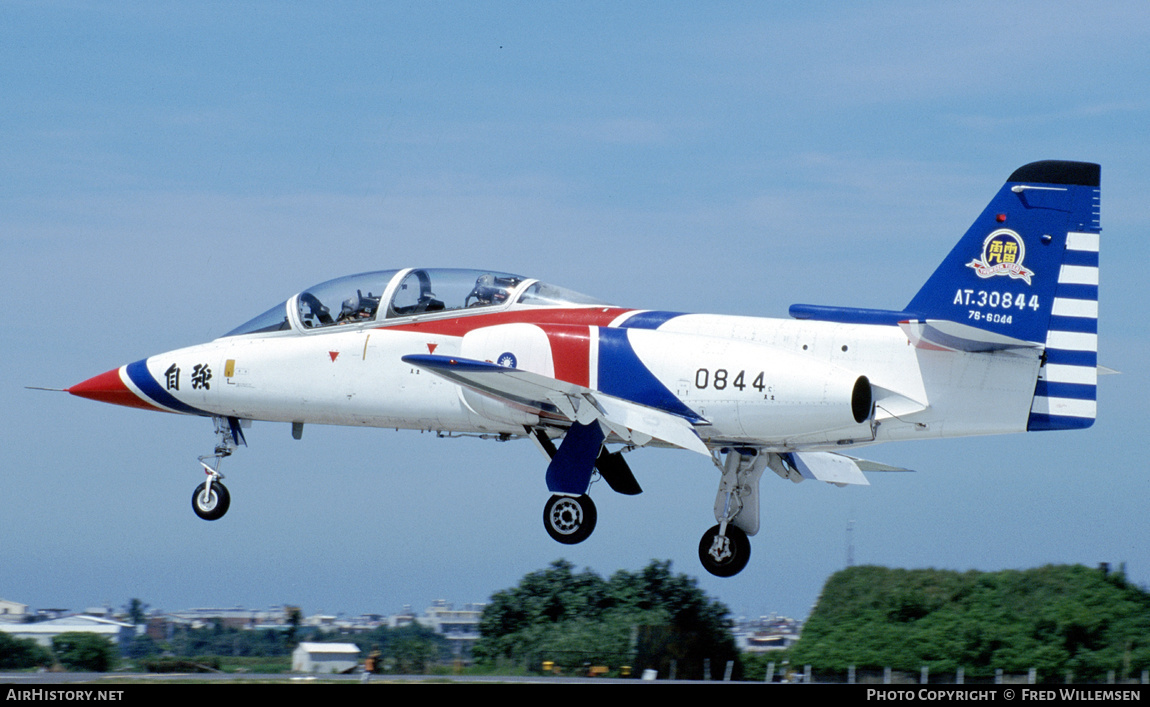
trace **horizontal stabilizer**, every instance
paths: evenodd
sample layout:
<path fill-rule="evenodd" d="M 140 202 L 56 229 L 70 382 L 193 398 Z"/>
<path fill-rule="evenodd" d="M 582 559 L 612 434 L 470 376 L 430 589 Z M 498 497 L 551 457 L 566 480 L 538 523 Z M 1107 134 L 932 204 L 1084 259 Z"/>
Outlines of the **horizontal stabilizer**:
<path fill-rule="evenodd" d="M 520 408 L 560 416 L 572 422 L 586 425 L 596 420 L 625 441 L 642 446 L 653 439 L 709 456 L 710 451 L 698 436 L 690 422 L 682 417 L 573 384 L 528 371 L 470 359 L 426 354 L 403 356 L 402 361 L 429 371 L 484 395 Z"/>
<path fill-rule="evenodd" d="M 811 479 L 839 485 L 870 485 L 862 471 L 911 471 L 909 470 L 829 452 L 795 452 L 781 455 L 789 465 L 796 469 L 804 479 Z"/>
<path fill-rule="evenodd" d="M 903 321 L 898 324 L 916 348 L 976 353 L 1041 348 L 1040 344 L 1026 341 L 947 320 L 929 319 Z"/>
<path fill-rule="evenodd" d="M 789 309 L 789 315 L 796 319 L 851 324 L 896 325 L 912 316 L 909 312 L 849 307 L 839 307 L 805 304 L 793 304 Z"/>

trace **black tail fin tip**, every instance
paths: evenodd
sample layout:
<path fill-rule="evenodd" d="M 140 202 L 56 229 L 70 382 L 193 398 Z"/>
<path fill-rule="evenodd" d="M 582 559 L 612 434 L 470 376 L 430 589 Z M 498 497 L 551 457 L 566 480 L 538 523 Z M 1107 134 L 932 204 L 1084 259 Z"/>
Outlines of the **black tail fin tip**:
<path fill-rule="evenodd" d="M 1022 182 L 1100 187 L 1100 165 L 1092 163 L 1068 161 L 1046 160 L 1032 163 L 1023 166 L 1014 171 L 1009 178 L 1007 182 Z"/>

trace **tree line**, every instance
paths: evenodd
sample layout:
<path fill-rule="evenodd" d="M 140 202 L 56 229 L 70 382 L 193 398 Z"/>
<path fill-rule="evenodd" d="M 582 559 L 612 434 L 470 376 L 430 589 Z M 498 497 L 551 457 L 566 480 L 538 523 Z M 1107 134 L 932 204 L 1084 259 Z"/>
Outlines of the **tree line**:
<path fill-rule="evenodd" d="M 653 668 L 661 677 L 702 678 L 709 663 L 713 679 L 721 677 L 729 660 L 734 666 L 732 678 L 762 679 L 767 660 L 793 667 L 811 665 L 817 676 L 841 680 L 848 670 L 877 671 L 887 668 L 916 675 L 924 666 L 932 676 L 953 675 L 961 668 L 970 679 L 991 677 L 997 669 L 1016 675 L 1035 668 L 1040 681 L 1127 679 L 1150 669 L 1150 593 L 1128 582 L 1123 570 L 1091 569 L 1079 565 L 993 572 L 895 569 L 873 566 L 852 567 L 830 576 L 796 646 L 765 658 L 738 655 L 728 608 L 699 589 L 695 578 L 672 572 L 670 561 L 654 561 L 637 572 L 621 570 L 606 578 L 562 560 L 524 576 L 516 586 L 495 592 L 483 613 L 471 657 L 486 670 L 542 671 L 545 667 L 571 674 L 603 665 L 616 675 L 626 666 L 634 676 Z M 213 665 L 207 657 L 288 656 L 301 640 L 353 642 L 379 671 L 423 673 L 457 658 L 446 638 L 418 625 L 356 633 L 319 633 L 301 626 L 299 612 L 284 630 L 245 630 L 218 624 L 198 629 L 177 628 L 163 641 L 139 635 L 123 651 L 129 659 L 193 659 Z M 58 664 L 71 669 L 110 670 L 121 654 L 109 640 L 90 634 L 66 634 L 55 639 L 51 650 L 0 632 L 0 670 Z M 141 621 L 144 605 L 133 601 L 131 615 Z"/>
<path fill-rule="evenodd" d="M 789 657 L 793 665 L 810 665 L 819 670 L 845 673 L 848 668 L 879 670 L 885 667 L 915 673 L 925 666 L 931 674 L 953 674 L 960 668 L 971 677 L 992 676 L 997 668 L 1013 674 L 1035 669 L 1041 682 L 1104 680 L 1111 671 L 1120 679 L 1135 677 L 1150 667 L 1150 593 L 1128 582 L 1123 572 L 1072 565 L 1048 565 L 1041 568 L 992 572 L 894 569 L 874 566 L 852 567 L 831 576 Z"/>
<path fill-rule="evenodd" d="M 727 661 L 735 661 L 735 680 L 741 674 L 738 652 L 732 635 L 728 608 L 699 589 L 695 578 L 671 572 L 671 561 L 653 561 L 638 573 L 621 570 L 604 579 L 589 569 L 577 572 L 571 563 L 560 559 L 545 569 L 527 574 L 516 587 L 494 593 L 480 620 L 481 637 L 474 649 L 475 658 L 490 665 L 503 664 L 536 671 L 546 662 L 570 672 L 601 664 L 614 672 L 626 665 L 634 676 L 649 668 L 666 678 L 673 670 L 677 678 L 704 678 L 704 666 L 709 663 L 720 676 Z"/>

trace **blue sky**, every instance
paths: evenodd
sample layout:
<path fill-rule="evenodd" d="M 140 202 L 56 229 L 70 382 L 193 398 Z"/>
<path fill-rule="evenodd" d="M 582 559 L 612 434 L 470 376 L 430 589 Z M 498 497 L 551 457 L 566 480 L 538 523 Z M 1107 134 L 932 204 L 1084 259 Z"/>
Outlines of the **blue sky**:
<path fill-rule="evenodd" d="M 798 3 L 5 3 L 0 10 L 0 284 L 9 315 L 0 341 L 3 469 L 0 497 L 0 596 L 40 607 L 121 606 L 134 596 L 161 608 L 298 603 L 308 612 L 390 611 L 442 597 L 457 603 L 479 601 L 560 557 L 605 574 L 667 558 L 738 613 L 806 615 L 827 576 L 844 565 L 849 523 L 857 564 L 989 570 L 1063 563 L 1126 563 L 1132 580 L 1150 585 L 1146 465 L 1145 276 L 1150 228 L 1150 7 L 1140 2 Z M 309 427 L 298 443 L 287 425 L 255 423 L 246 448 L 225 463 L 233 509 L 215 524 L 195 519 L 188 501 L 201 476 L 194 458 L 212 447 L 211 421 L 108 406 L 23 386 L 65 386 L 148 355 L 214 338 L 307 286 L 353 272 L 415 265 L 490 268 L 536 276 L 624 306 L 782 317 L 793 302 L 902 308 L 1015 167 L 1043 158 L 1102 163 L 1101 363 L 1123 373 L 1100 381 L 1098 422 L 1091 430 L 877 446 L 864 455 L 918 473 L 874 476 L 866 489 L 762 479 L 764 521 L 747 571 L 727 581 L 705 575 L 696 558 L 698 538 L 709 525 L 718 472 L 695 454 L 643 449 L 628 458 L 646 492 L 630 499 L 596 487 L 600 527 L 582 546 L 557 546 L 541 528 L 544 460 L 531 444 L 439 439 L 414 432 Z"/>

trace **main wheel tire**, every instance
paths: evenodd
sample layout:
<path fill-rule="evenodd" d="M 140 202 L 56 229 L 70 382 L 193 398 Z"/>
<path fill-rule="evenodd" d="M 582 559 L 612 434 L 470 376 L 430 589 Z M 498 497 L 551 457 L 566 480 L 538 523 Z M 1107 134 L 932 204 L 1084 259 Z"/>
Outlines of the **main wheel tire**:
<path fill-rule="evenodd" d="M 558 495 L 553 495 L 546 504 L 543 515 L 544 525 L 549 535 L 555 540 L 564 544 L 577 544 L 587 539 L 594 530 L 597 519 L 596 508 L 590 497 L 585 494 L 577 497 Z"/>
<path fill-rule="evenodd" d="M 707 572 L 720 577 L 730 577 L 739 573 L 748 563 L 751 550 L 750 542 L 745 532 L 732 524 L 727 524 L 726 543 L 719 542 L 719 525 L 714 526 L 703 534 L 699 547 L 700 560 Z"/>
<path fill-rule="evenodd" d="M 210 492 L 207 488 L 207 482 L 202 483 L 195 489 L 192 499 L 192 507 L 197 516 L 202 519 L 211 521 L 221 518 L 227 511 L 230 505 L 230 494 L 224 485 L 217 480 L 211 484 Z"/>

